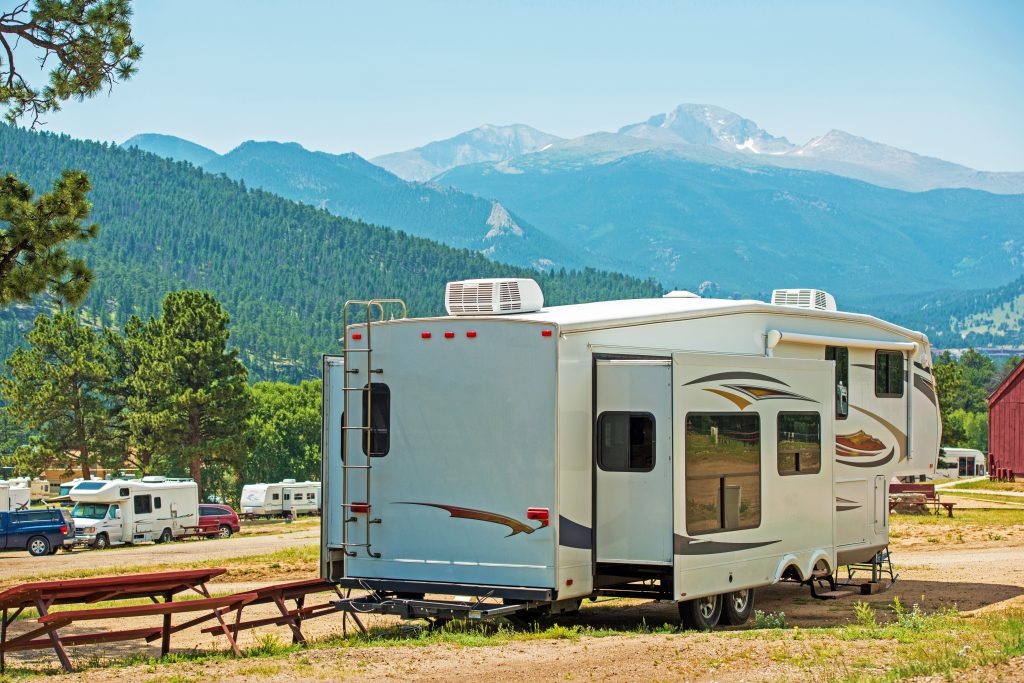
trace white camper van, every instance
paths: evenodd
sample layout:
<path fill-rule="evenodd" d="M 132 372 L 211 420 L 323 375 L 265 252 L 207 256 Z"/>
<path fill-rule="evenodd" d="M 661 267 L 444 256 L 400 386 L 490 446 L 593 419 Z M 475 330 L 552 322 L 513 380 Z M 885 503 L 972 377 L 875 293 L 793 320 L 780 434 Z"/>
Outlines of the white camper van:
<path fill-rule="evenodd" d="M 177 480 L 160 477 L 145 477 L 140 480 L 81 481 L 72 488 L 69 494 L 74 506 L 72 513 L 77 532 L 76 541 L 100 549 L 113 545 L 128 544 L 149 541 L 166 542 L 187 534 L 190 527 L 198 527 L 198 487 L 193 480 Z"/>
<path fill-rule="evenodd" d="M 938 475 L 944 478 L 954 478 L 983 476 L 987 474 L 987 456 L 977 449 L 945 447 L 940 450 Z"/>
<path fill-rule="evenodd" d="M 14 479 L 10 480 L 0 480 L 0 485 L 7 486 L 7 493 L 8 509 L 13 511 L 29 509 L 32 501 L 31 496 L 31 489 L 20 479 Z"/>
<path fill-rule="evenodd" d="M 250 517 L 273 516 L 287 516 L 303 514 L 316 514 L 320 509 L 321 482 L 311 481 L 298 482 L 294 479 L 285 479 L 281 482 L 269 484 L 250 484 L 243 486 L 241 497 L 242 514 Z"/>
<path fill-rule="evenodd" d="M 547 307 L 535 281 L 512 279 L 448 283 L 445 318 L 404 319 L 401 302 L 348 302 L 344 314 L 368 322 L 345 326 L 344 354 L 324 358 L 322 577 L 343 586 L 371 589 L 370 596 L 340 603 L 340 608 L 416 616 L 490 616 L 526 608 L 556 612 L 575 608 L 583 598 L 607 595 L 677 600 L 684 623 L 701 628 L 744 621 L 753 608 L 753 589 L 783 580 L 808 582 L 832 576 L 842 564 L 882 562 L 888 543 L 887 483 L 894 476 L 934 472 L 941 431 L 927 336 L 866 315 L 839 312 L 831 295 L 817 290 L 776 290 L 771 302 L 704 299 L 684 291 L 661 298 Z M 471 603 L 424 601 L 423 594 L 479 596 Z"/>

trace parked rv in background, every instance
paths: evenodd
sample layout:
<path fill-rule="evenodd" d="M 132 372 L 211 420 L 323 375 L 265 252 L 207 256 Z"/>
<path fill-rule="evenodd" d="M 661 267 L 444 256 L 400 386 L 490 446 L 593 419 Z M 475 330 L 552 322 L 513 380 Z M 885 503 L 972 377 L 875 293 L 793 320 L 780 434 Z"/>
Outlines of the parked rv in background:
<path fill-rule="evenodd" d="M 33 503 L 38 502 L 50 497 L 51 487 L 50 482 L 43 478 L 39 477 L 34 478 L 26 477 L 18 477 L 10 480 L 13 484 L 17 484 L 29 489 L 30 493 L 30 501 Z"/>
<path fill-rule="evenodd" d="M 316 514 L 320 511 L 321 483 L 314 481 L 297 482 L 293 479 L 285 479 L 281 482 L 268 484 L 248 484 L 243 487 L 241 495 L 241 507 L 243 515 L 247 517 L 276 516 L 296 516 L 302 514 Z"/>
<path fill-rule="evenodd" d="M 0 481 L 0 512 L 6 512 L 10 511 L 10 492 L 9 494 L 10 486 L 4 481 Z"/>
<path fill-rule="evenodd" d="M 77 530 L 77 542 L 97 548 L 148 541 L 166 542 L 185 535 L 195 530 L 199 525 L 198 504 L 198 487 L 194 481 L 169 479 L 161 477 L 145 477 L 140 480 L 80 481 L 71 489 L 69 495 L 74 504 L 72 514 Z"/>
<path fill-rule="evenodd" d="M 8 494 L 4 497 L 7 503 L 7 509 L 12 511 L 23 510 L 27 510 L 31 504 L 31 489 L 24 482 L 19 479 L 11 480 L 0 480 L 0 485 L 5 486 Z"/>
<path fill-rule="evenodd" d="M 984 476 L 988 474 L 987 463 L 987 456 L 979 450 L 966 448 L 947 448 L 940 449 L 939 462 L 936 472 L 936 478 L 951 478 Z"/>

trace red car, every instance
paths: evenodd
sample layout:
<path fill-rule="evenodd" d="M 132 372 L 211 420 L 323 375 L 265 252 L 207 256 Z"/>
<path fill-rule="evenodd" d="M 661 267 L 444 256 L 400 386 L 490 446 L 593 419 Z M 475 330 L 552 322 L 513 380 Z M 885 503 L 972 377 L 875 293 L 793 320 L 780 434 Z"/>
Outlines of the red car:
<path fill-rule="evenodd" d="M 199 526 L 204 532 L 209 531 L 212 536 L 215 529 L 217 537 L 226 538 L 239 531 L 240 527 L 239 518 L 236 512 L 228 506 L 217 504 L 199 504 Z"/>

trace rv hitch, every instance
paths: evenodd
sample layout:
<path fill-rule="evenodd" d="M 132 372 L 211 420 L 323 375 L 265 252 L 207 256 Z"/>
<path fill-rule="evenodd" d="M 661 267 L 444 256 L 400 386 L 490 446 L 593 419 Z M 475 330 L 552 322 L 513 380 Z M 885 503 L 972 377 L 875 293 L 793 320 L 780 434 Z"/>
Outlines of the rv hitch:
<path fill-rule="evenodd" d="M 366 596 L 348 598 L 332 602 L 337 610 L 358 614 L 371 613 L 397 616 L 403 619 L 453 619 L 482 620 L 507 616 L 526 610 L 548 604 L 539 600 L 507 605 L 503 604 L 475 601 L 473 602 L 400 598 L 389 594 L 374 593 Z"/>

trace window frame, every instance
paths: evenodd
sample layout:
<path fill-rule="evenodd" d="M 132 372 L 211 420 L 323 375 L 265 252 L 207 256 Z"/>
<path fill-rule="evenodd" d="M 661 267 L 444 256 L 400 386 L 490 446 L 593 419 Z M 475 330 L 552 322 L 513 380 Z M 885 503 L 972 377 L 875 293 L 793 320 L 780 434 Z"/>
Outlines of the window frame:
<path fill-rule="evenodd" d="M 152 494 L 133 494 L 133 511 L 135 515 L 146 514 L 152 514 L 153 510 Z M 146 501 L 148 509 L 140 510 L 140 501 Z"/>
<path fill-rule="evenodd" d="M 822 427 L 822 416 L 820 412 L 814 411 L 778 411 L 776 419 L 776 458 L 777 472 L 779 476 L 784 477 L 792 476 L 815 475 L 821 473 L 822 459 L 821 437 Z M 817 470 L 813 471 L 796 470 L 788 472 L 783 472 L 780 468 L 780 459 L 781 453 L 779 449 L 782 440 L 781 435 L 782 431 L 780 422 L 782 418 L 787 415 L 796 416 L 814 416 L 818 418 L 818 449 L 819 453 Z"/>
<path fill-rule="evenodd" d="M 874 386 L 875 396 L 879 398 L 902 398 L 905 393 L 907 374 L 906 359 L 902 351 L 897 351 L 881 349 L 875 349 L 873 370 L 874 376 Z M 879 392 L 879 361 L 880 355 L 893 356 L 898 356 L 900 360 L 900 372 L 899 393 Z M 889 371 L 887 368 L 887 376 Z"/>
<path fill-rule="evenodd" d="M 648 411 L 626 411 L 612 410 L 600 413 L 597 420 L 595 437 L 596 447 L 595 460 L 598 467 L 604 472 L 623 473 L 643 473 L 653 471 L 657 463 L 657 422 L 654 414 Z M 629 418 L 638 417 L 644 417 L 649 418 L 651 425 L 651 465 L 647 468 L 641 468 L 611 469 L 605 466 L 602 457 L 603 453 L 601 436 L 604 419 L 610 415 L 625 415 Z"/>
<path fill-rule="evenodd" d="M 764 478 L 764 459 L 762 421 L 762 414 L 755 412 L 690 411 L 683 415 L 683 436 L 684 440 L 683 457 L 684 510 L 686 533 L 693 536 L 731 532 L 758 528 L 763 524 Z M 690 417 L 756 417 L 758 432 L 757 486 L 759 511 L 756 524 L 728 528 L 720 527 L 714 529 L 694 530 L 690 529 L 689 502 L 689 480 L 709 480 L 718 479 L 720 487 L 724 486 L 729 477 L 748 477 L 756 475 L 744 473 L 734 474 L 725 473 L 720 476 L 702 475 L 694 477 L 689 477 L 688 438 L 689 432 L 687 426 Z M 724 513 L 721 506 L 719 510 L 720 522 Z M 720 498 L 719 506 L 724 502 Z"/>

